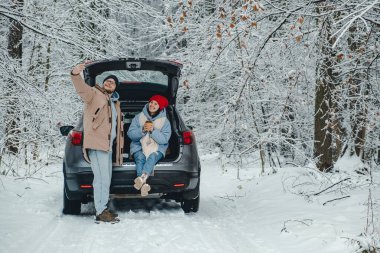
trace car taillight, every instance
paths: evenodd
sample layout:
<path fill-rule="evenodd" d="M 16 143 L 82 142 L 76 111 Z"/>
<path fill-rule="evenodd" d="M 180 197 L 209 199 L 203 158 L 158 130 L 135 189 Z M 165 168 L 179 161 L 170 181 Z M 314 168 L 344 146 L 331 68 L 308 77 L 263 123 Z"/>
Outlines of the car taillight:
<path fill-rule="evenodd" d="M 82 139 L 82 133 L 83 132 L 79 131 L 72 130 L 69 135 L 70 135 L 71 139 L 71 143 L 74 145 L 81 145 Z"/>
<path fill-rule="evenodd" d="M 193 135 L 192 131 L 186 131 L 182 133 L 183 139 L 183 143 L 186 145 L 192 144 L 193 140 Z"/>
<path fill-rule="evenodd" d="M 90 185 L 80 185 L 80 188 L 85 189 L 90 189 L 94 186 Z"/>

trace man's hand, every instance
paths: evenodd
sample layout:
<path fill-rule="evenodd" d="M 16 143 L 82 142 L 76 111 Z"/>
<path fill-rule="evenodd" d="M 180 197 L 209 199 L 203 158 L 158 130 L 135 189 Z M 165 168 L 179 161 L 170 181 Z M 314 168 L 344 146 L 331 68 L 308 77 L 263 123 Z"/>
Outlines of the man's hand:
<path fill-rule="evenodd" d="M 150 121 L 146 121 L 144 124 L 143 128 L 145 132 L 152 132 L 153 130 L 153 123 Z"/>
<path fill-rule="evenodd" d="M 77 65 L 72 69 L 71 74 L 74 75 L 79 75 L 85 68 L 85 64 L 79 64 Z"/>

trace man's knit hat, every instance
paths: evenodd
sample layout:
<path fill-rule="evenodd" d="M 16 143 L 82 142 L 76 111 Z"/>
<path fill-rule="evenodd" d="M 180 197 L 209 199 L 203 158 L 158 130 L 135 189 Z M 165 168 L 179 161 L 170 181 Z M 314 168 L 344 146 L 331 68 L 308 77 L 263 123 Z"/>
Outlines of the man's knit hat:
<path fill-rule="evenodd" d="M 118 78 L 114 75 L 110 75 L 106 77 L 103 81 L 103 83 L 108 79 L 113 79 L 115 81 L 116 87 L 115 89 L 117 89 L 119 85 L 119 83 Z"/>
<path fill-rule="evenodd" d="M 167 107 L 169 104 L 168 99 L 163 96 L 159 95 L 156 95 L 152 96 L 149 100 L 150 103 L 153 100 L 157 102 L 159 106 L 160 111 L 161 110 Z"/>

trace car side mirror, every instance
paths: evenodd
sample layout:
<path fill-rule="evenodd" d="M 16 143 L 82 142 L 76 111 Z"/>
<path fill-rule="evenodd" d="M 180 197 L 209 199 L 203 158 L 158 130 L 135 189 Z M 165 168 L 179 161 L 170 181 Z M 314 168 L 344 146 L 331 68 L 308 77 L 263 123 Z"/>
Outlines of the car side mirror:
<path fill-rule="evenodd" d="M 58 129 L 60 129 L 60 132 L 62 136 L 67 136 L 69 133 L 74 127 L 75 126 L 67 125 L 66 126 L 62 126 Z"/>

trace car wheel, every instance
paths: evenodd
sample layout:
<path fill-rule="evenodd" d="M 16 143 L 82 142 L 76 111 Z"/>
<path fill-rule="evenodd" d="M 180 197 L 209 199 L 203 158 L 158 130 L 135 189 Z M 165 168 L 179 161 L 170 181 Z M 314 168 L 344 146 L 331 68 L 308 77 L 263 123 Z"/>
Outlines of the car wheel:
<path fill-rule="evenodd" d="M 189 199 L 186 198 L 184 194 L 182 201 L 181 202 L 181 206 L 183 210 L 185 213 L 196 212 L 199 210 L 200 196 L 200 178 L 199 178 L 197 187 L 192 191 L 187 193 L 186 195 L 188 196 L 189 195 L 197 196 L 197 197 Z"/>
<path fill-rule="evenodd" d="M 63 213 L 66 214 L 71 214 L 75 215 L 80 214 L 81 210 L 81 201 L 79 200 L 72 200 L 68 199 L 66 192 L 66 187 L 64 183 L 63 198 Z"/>
<path fill-rule="evenodd" d="M 185 213 L 196 212 L 199 210 L 200 196 L 198 195 L 199 196 L 194 199 L 187 200 L 183 200 L 181 203 L 181 206 L 183 210 Z"/>

